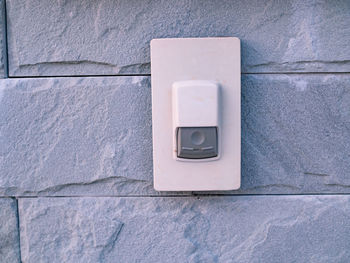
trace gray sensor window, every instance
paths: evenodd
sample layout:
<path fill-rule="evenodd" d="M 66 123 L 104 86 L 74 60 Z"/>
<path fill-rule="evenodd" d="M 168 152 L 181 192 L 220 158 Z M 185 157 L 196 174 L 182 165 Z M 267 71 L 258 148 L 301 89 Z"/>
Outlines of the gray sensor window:
<path fill-rule="evenodd" d="M 218 154 L 218 148 L 217 127 L 179 127 L 177 133 L 177 157 L 181 158 L 194 159 L 199 159 L 216 157 Z"/>

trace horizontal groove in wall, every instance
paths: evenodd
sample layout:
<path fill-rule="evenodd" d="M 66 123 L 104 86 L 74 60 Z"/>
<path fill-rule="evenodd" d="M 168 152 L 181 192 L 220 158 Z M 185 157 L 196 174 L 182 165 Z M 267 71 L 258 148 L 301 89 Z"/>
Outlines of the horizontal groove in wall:
<path fill-rule="evenodd" d="M 117 75 L 61 75 L 51 76 L 47 75 L 35 76 L 9 76 L 8 78 L 12 79 L 39 78 L 71 78 L 80 77 L 78 78 L 87 77 L 85 78 L 94 77 L 123 77 L 144 76 L 151 76 L 151 74 L 119 74 Z M 331 75 L 338 74 L 336 75 L 343 74 L 350 74 L 350 70 L 349 72 L 252 72 L 246 73 L 248 72 L 242 72 L 241 75 L 280 75 L 284 74 L 305 75 L 312 74 L 327 75 L 325 74 Z"/>
<path fill-rule="evenodd" d="M 95 77 L 124 77 L 143 76 L 151 76 L 151 74 L 120 74 L 118 75 L 65 75 L 47 76 L 9 76 L 10 79 L 14 79 L 39 78 L 73 78 L 77 77 L 81 78 L 86 77 L 84 78 Z"/>
<path fill-rule="evenodd" d="M 191 194 L 185 195 L 187 194 L 179 195 L 119 195 L 121 196 L 115 195 L 103 195 L 99 196 L 89 195 L 78 195 L 56 196 L 15 196 L 16 199 L 23 198 L 107 198 L 105 197 L 112 198 L 172 198 L 176 197 L 180 198 L 187 197 L 232 197 L 236 196 L 239 197 L 244 196 L 248 197 L 250 196 L 254 197 L 275 196 L 282 196 L 280 197 L 293 196 L 345 196 L 350 195 L 350 193 L 313 193 L 291 194 L 219 194 Z M 14 196 L 1 196 L 0 198 L 14 198 Z"/>
<path fill-rule="evenodd" d="M 349 74 L 350 72 L 243 72 L 242 75 L 262 75 L 266 74 L 267 75 L 290 74 L 305 74 L 303 75 L 310 74 L 343 74 Z"/>

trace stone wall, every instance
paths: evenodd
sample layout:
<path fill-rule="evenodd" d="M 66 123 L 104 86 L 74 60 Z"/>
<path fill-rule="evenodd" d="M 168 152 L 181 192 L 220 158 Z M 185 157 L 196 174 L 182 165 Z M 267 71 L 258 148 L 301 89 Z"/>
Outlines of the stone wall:
<path fill-rule="evenodd" d="M 92 1 L 0 0 L 0 55 L 0 243 L 0 262 L 350 262 L 350 1 L 305 0 L 289 1 L 208 1 L 192 0 L 162 1 L 110 0 Z M 151 94 L 149 41 L 154 38 L 173 37 L 205 37 L 210 36 L 235 36 L 241 39 L 242 53 L 242 186 L 239 191 L 217 192 L 157 192 L 153 189 L 152 168 Z"/>

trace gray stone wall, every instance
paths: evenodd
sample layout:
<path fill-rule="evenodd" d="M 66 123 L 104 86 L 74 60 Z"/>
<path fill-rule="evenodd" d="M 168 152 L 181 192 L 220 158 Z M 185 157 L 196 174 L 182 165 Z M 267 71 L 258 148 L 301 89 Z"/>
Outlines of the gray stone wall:
<path fill-rule="evenodd" d="M 350 262 L 350 18 L 350 1 L 305 0 L 301 1 L 201 1 L 197 0 L 161 1 L 92 1 L 0 0 L 0 181 L 0 262 Z M 157 192 L 153 190 L 152 171 L 151 102 L 149 41 L 154 38 L 171 37 L 204 37 L 209 36 L 236 36 L 242 40 L 242 185 L 240 191 L 217 192 Z"/>

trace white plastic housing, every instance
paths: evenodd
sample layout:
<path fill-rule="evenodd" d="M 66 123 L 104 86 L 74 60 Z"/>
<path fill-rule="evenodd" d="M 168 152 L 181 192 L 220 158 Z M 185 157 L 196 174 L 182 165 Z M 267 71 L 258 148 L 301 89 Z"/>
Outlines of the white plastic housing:
<path fill-rule="evenodd" d="M 173 123 L 175 128 L 178 127 L 199 127 L 218 126 L 218 111 L 219 89 L 218 84 L 212 81 L 202 80 L 191 80 L 187 81 L 182 81 L 174 82 L 172 86 Z"/>
<path fill-rule="evenodd" d="M 177 161 L 194 162 L 203 162 L 212 161 L 220 158 L 220 151 L 221 147 L 220 142 L 220 130 L 221 130 L 219 122 L 219 105 L 220 89 L 219 84 L 214 81 L 202 80 L 189 80 L 187 81 L 178 81 L 173 83 L 172 88 L 172 103 L 173 125 L 173 156 Z M 218 156 L 210 159 L 185 159 L 177 157 L 177 146 L 176 135 L 178 127 L 217 127 L 219 151 Z"/>
<path fill-rule="evenodd" d="M 156 39 L 151 41 L 152 108 L 153 152 L 154 188 L 159 191 L 191 191 L 234 190 L 240 188 L 241 136 L 241 123 L 240 62 L 240 42 L 238 38 L 230 37 L 223 38 L 198 38 L 176 39 Z M 220 158 L 215 160 L 203 159 L 199 162 L 183 161 L 174 158 L 174 129 L 177 125 L 191 127 L 198 125 L 210 126 L 215 124 L 219 125 L 219 135 L 218 133 Z M 193 102 L 193 98 L 187 97 L 196 93 L 188 90 L 183 93 L 174 90 L 180 89 L 185 85 L 191 85 L 203 81 L 210 86 L 212 82 L 218 84 L 220 92 L 213 96 L 220 94 L 215 112 L 213 104 L 207 108 L 201 108 L 200 112 L 205 114 L 199 114 L 199 111 L 189 111 L 193 108 L 187 104 Z M 209 88 L 205 93 L 211 94 L 212 90 Z M 205 95 L 198 93 L 199 98 Z M 209 100 L 208 95 L 204 98 Z"/>

